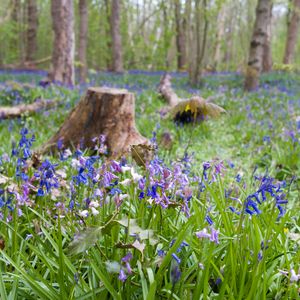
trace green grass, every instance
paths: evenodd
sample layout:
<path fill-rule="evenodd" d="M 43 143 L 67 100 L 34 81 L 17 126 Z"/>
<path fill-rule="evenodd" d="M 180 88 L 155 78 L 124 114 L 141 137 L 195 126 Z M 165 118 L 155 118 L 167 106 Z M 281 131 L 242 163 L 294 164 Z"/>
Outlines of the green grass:
<path fill-rule="evenodd" d="M 102 73 L 91 76 L 91 84 L 124 87 L 136 92 L 136 121 L 139 131 L 149 139 L 156 130 L 159 158 L 164 160 L 144 169 L 137 166 L 130 159 L 126 164 L 145 179 L 145 197 L 141 199 L 141 184 L 130 171 L 122 172 L 112 169 L 111 162 L 103 158 L 98 158 L 88 166 L 83 162 L 89 157 L 84 153 L 77 158 L 73 156 L 62 161 L 57 158 L 48 158 L 54 165 L 53 178 L 58 178 L 59 187 L 53 187 L 43 196 L 37 196 L 37 190 L 29 186 L 30 192 L 26 194 L 27 183 L 16 177 L 17 157 L 11 156 L 12 144 L 19 142 L 21 128 L 25 127 L 37 137 L 32 148 L 37 148 L 54 134 L 84 91 L 83 86 L 70 89 L 53 86 L 48 88 L 13 86 L 8 83 L 0 85 L 0 105 L 12 105 L 16 99 L 16 93 L 25 102 L 31 102 L 37 97 L 58 100 L 58 106 L 48 111 L 14 120 L 2 120 L 0 124 L 1 135 L 0 152 L 0 173 L 11 178 L 18 188 L 14 190 L 7 184 L 0 185 L 0 237 L 5 243 L 4 249 L 0 250 L 0 299 L 258 299 L 299 299 L 299 281 L 293 281 L 291 268 L 298 274 L 300 257 L 299 244 L 300 235 L 299 204 L 299 147 L 300 127 L 297 118 L 300 114 L 300 92 L 297 74 L 273 73 L 262 77 L 262 89 L 247 95 L 241 90 L 242 78 L 236 74 L 218 74 L 207 76 L 202 87 L 191 91 L 184 76 L 176 76 L 173 83 L 177 92 L 182 98 L 198 92 L 205 97 L 213 97 L 215 103 L 225 108 L 227 113 L 217 120 L 209 120 L 199 125 L 177 126 L 167 119 L 161 117 L 159 111 L 165 105 L 155 92 L 160 74 L 125 74 L 124 76 Z M 42 77 L 35 75 L 0 73 L 1 82 L 14 79 L 35 84 Z M 245 210 L 249 195 L 260 194 L 259 214 L 249 215 Z M 23 172 L 29 175 L 31 185 L 38 189 L 43 171 L 24 166 Z M 263 178 L 273 178 L 272 194 L 266 189 L 266 199 L 262 202 L 260 189 L 264 186 Z M 209 234 L 216 229 L 219 233 L 218 240 L 196 237 L 205 228 Z M 287 211 L 279 220 L 276 195 L 289 201 L 281 206 Z M 81 164 L 86 180 L 78 185 L 74 179 L 78 174 L 77 164 Z M 172 145 L 167 149 L 163 147 L 162 136 L 166 132 L 172 136 Z M 104 180 L 109 171 L 118 177 L 107 185 Z M 203 162 L 210 161 L 210 168 L 203 173 Z M 119 279 L 121 269 L 128 277 L 124 282 Z M 155 185 L 158 199 L 149 195 Z M 92 210 L 90 201 L 99 203 Z M 85 209 L 90 214 L 86 217 L 82 213 Z M 186 152 L 190 159 L 182 160 Z M 131 259 L 126 258 L 129 252 L 133 255 Z M 97 173 L 100 178 L 92 181 Z M 209 226 L 208 217 L 214 222 Z M 239 213 L 232 212 L 231 207 Z"/>

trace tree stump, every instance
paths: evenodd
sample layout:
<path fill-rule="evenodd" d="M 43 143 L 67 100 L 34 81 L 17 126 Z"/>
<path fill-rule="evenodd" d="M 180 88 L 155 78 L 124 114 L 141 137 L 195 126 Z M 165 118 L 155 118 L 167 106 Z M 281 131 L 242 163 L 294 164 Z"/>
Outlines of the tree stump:
<path fill-rule="evenodd" d="M 148 140 L 137 131 L 135 124 L 135 99 L 134 94 L 130 93 L 126 90 L 122 89 L 102 88 L 92 87 L 87 90 L 86 94 L 81 100 L 76 107 L 72 110 L 59 130 L 42 148 L 41 153 L 57 152 L 57 143 L 62 140 L 63 148 L 80 145 L 84 147 L 94 149 L 96 143 L 94 139 L 103 134 L 106 138 L 106 145 L 108 148 L 109 156 L 115 157 L 124 153 L 130 150 L 132 145 L 149 144 Z"/>

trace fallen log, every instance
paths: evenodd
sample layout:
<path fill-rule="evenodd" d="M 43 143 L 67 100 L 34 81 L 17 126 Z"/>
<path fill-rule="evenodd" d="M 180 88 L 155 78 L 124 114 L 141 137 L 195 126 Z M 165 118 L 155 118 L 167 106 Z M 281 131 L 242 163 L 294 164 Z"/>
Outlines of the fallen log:
<path fill-rule="evenodd" d="M 179 102 L 180 100 L 176 93 L 173 91 L 171 83 L 171 76 L 167 73 L 161 77 L 160 83 L 158 87 L 158 91 L 161 95 L 166 101 L 170 107 L 172 107 L 176 106 Z"/>
<path fill-rule="evenodd" d="M 129 151 L 133 145 L 149 145 L 149 141 L 138 132 L 135 125 L 135 99 L 134 94 L 130 93 L 126 90 L 122 89 L 104 88 L 91 87 L 87 90 L 86 94 L 77 105 L 70 113 L 56 134 L 47 142 L 43 145 L 40 151 L 42 153 L 53 153 L 57 152 L 57 144 L 59 141 L 62 145 L 61 149 L 80 146 L 86 148 L 94 149 L 97 144 L 97 139 L 101 135 L 105 135 L 105 142 L 109 152 L 108 155 L 114 157 L 124 154 Z"/>
<path fill-rule="evenodd" d="M 47 109 L 53 107 L 57 104 L 57 102 L 53 100 L 45 100 L 37 99 L 34 103 L 28 104 L 22 104 L 11 107 L 5 106 L 0 106 L 0 120 L 3 119 L 10 119 L 19 117 L 23 115 L 24 114 L 32 114 L 37 112 L 41 110 L 42 109 Z"/>
<path fill-rule="evenodd" d="M 161 79 L 158 87 L 158 91 L 160 94 L 166 101 L 168 105 L 163 111 L 163 113 L 168 113 L 168 117 L 178 123 L 189 123 L 200 122 L 204 120 L 209 117 L 216 118 L 226 111 L 221 107 L 199 96 L 193 96 L 189 99 L 183 99 L 179 98 L 172 88 L 171 81 L 171 76 L 168 74 L 164 74 Z"/>

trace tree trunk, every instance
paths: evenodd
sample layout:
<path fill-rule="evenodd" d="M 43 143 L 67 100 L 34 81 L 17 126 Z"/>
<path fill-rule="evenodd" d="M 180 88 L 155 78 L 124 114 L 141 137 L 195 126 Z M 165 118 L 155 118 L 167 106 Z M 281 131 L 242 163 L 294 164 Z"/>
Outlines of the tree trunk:
<path fill-rule="evenodd" d="M 271 0 L 259 0 L 256 10 L 256 18 L 250 45 L 250 50 L 248 64 L 247 68 L 244 88 L 248 91 L 254 90 L 258 87 L 259 81 L 259 76 L 261 72 L 263 63 L 264 46 L 267 34 L 267 26 L 270 15 Z"/>
<path fill-rule="evenodd" d="M 86 55 L 87 43 L 88 23 L 88 13 L 87 0 L 79 0 L 79 10 L 80 20 L 79 45 L 79 49 L 78 53 L 80 65 L 79 72 L 80 80 L 81 82 L 85 82 L 87 78 L 87 62 Z"/>
<path fill-rule="evenodd" d="M 62 83 L 63 84 L 74 85 L 75 80 L 74 63 L 75 46 L 74 27 L 73 29 L 74 21 L 73 0 L 51 0 L 51 10 L 53 23 L 54 39 L 52 59 L 52 64 L 53 64 L 51 73 L 49 75 L 50 80 Z"/>
<path fill-rule="evenodd" d="M 27 39 L 26 58 L 26 62 L 32 64 L 36 56 L 37 48 L 37 39 L 38 21 L 38 17 L 37 4 L 36 0 L 28 0 L 27 13 L 28 19 L 27 24 L 28 22 L 27 33 Z"/>
<path fill-rule="evenodd" d="M 112 0 L 111 21 L 111 25 L 112 47 L 112 52 L 113 56 L 112 65 L 112 71 L 121 73 L 125 70 L 123 68 L 122 49 L 122 43 L 120 29 L 120 21 L 121 1 L 119 0 Z"/>
<path fill-rule="evenodd" d="M 267 35 L 265 40 L 263 58 L 263 72 L 270 72 L 272 69 L 272 63 L 273 65 L 272 56 L 272 50 L 271 46 L 272 34 L 272 13 L 273 5 L 271 5 L 270 8 L 268 21 L 267 28 Z"/>
<path fill-rule="evenodd" d="M 293 59 L 297 40 L 297 37 L 300 19 L 300 0 L 294 0 L 293 4 L 292 15 L 288 28 L 285 51 L 283 62 L 285 64 L 291 64 Z"/>
<path fill-rule="evenodd" d="M 106 44 L 109 55 L 106 55 L 106 66 L 108 71 L 112 71 L 112 58 L 110 54 L 112 53 L 112 45 L 111 38 L 112 40 L 111 31 L 111 16 L 110 5 L 109 0 L 105 0 L 106 18 L 107 23 L 105 27 L 106 39 Z"/>
<path fill-rule="evenodd" d="M 56 152 L 58 141 L 63 141 L 63 148 L 81 145 L 88 148 L 94 149 L 97 143 L 94 138 L 99 138 L 100 134 L 105 136 L 110 156 L 118 156 L 128 151 L 132 145 L 147 144 L 148 140 L 139 134 L 135 125 L 135 101 L 134 94 L 130 93 L 126 90 L 106 88 L 97 88 L 93 87 L 88 89 L 85 96 L 71 112 L 59 130 L 43 147 L 42 152 Z"/>
<path fill-rule="evenodd" d="M 184 24 L 185 20 L 182 17 L 180 0 L 175 0 L 175 10 L 176 30 L 176 36 L 177 56 L 177 67 L 178 71 L 181 71 L 185 69 L 186 65 L 186 41 Z"/>
<path fill-rule="evenodd" d="M 222 44 L 224 40 L 225 28 L 225 22 L 226 12 L 225 5 L 222 5 L 224 6 L 220 8 L 220 11 L 218 15 L 217 32 L 216 38 L 216 42 L 214 56 L 214 67 L 217 71 L 221 60 L 221 56 Z"/>
<path fill-rule="evenodd" d="M 202 41 L 201 38 L 200 33 L 201 17 L 200 4 L 200 0 L 196 0 L 195 6 L 196 16 L 195 14 L 196 22 L 196 57 L 195 61 L 191 61 L 190 72 L 190 82 L 192 85 L 196 85 L 200 82 L 200 78 L 202 77 L 203 62 L 205 54 L 206 45 L 208 29 L 208 25 L 207 10 L 206 12 L 207 6 L 207 1 L 205 0 L 203 2 L 203 16 L 204 26 L 203 30 Z"/>

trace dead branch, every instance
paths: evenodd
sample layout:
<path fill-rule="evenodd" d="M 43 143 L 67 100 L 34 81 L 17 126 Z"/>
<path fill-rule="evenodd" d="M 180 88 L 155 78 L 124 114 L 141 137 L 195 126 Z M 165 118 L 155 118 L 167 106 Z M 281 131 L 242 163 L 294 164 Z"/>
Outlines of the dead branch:
<path fill-rule="evenodd" d="M 189 99 L 180 99 L 177 95 L 172 88 L 171 83 L 171 77 L 168 73 L 162 76 L 159 84 L 158 91 L 168 104 L 168 106 L 165 110 L 170 113 L 167 115 L 176 122 L 185 123 L 191 123 L 197 121 L 202 121 L 209 117 L 214 118 L 218 117 L 222 113 L 226 111 L 219 106 L 211 102 L 211 99 L 207 100 L 199 96 L 193 96 Z"/>
<path fill-rule="evenodd" d="M 158 91 L 161 95 L 167 102 L 170 107 L 172 107 L 176 106 L 179 102 L 180 100 L 175 92 L 173 91 L 171 83 L 171 77 L 167 72 L 166 74 L 162 76 L 158 89 Z"/>
<path fill-rule="evenodd" d="M 52 107 L 56 105 L 57 103 L 56 101 L 52 100 L 43 100 L 39 99 L 33 103 L 29 104 L 23 104 L 11 107 L 6 107 L 4 106 L 0 107 L 0 120 L 3 119 L 10 119 L 19 117 L 24 114 L 32 114 L 42 109 L 47 109 Z"/>

